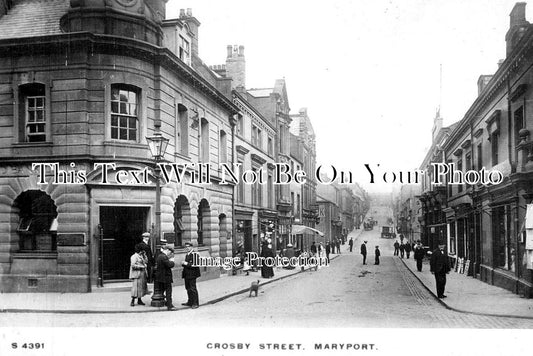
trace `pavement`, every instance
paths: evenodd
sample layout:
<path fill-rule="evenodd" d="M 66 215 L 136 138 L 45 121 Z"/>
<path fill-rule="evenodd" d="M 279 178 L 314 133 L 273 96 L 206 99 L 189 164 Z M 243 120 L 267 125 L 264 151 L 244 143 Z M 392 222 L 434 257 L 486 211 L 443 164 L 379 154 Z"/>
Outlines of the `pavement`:
<path fill-rule="evenodd" d="M 0 293 L 0 312 L 23 313 L 52 313 L 81 314 L 100 313 L 104 314 L 113 313 L 137 313 L 167 311 L 166 307 L 150 307 L 151 295 L 146 296 L 142 299 L 146 306 L 137 305 L 130 307 L 131 298 L 130 294 L 131 286 L 130 282 L 118 284 L 110 284 L 103 288 L 96 288 L 90 293 Z M 274 272 L 274 277 L 269 279 L 262 278 L 260 270 L 254 272 L 250 271 L 249 275 L 242 273 L 236 275 L 222 274 L 220 278 L 211 279 L 197 282 L 200 300 L 200 306 L 216 303 L 239 294 L 248 293 L 252 282 L 259 280 L 261 285 L 265 285 L 306 272 L 298 268 L 291 270 L 275 267 Z M 187 301 L 187 294 L 183 285 L 173 286 L 172 298 L 174 306 L 179 310 L 190 309 L 180 304 Z M 331 254 L 330 261 L 341 255 Z M 149 284 L 149 290 L 153 292 L 153 285 Z"/>
<path fill-rule="evenodd" d="M 507 290 L 481 281 L 471 276 L 459 273 L 452 270 L 447 276 L 445 291 L 446 298 L 438 299 L 436 295 L 436 285 L 434 276 L 430 271 L 429 260 L 425 259 L 423 263 L 422 272 L 417 272 L 416 263 L 412 255 L 410 259 L 395 257 L 400 259 L 403 263 L 413 274 L 440 303 L 449 309 L 459 312 L 490 316 L 497 316 L 521 318 L 533 319 L 533 299 L 529 299 L 513 293 Z"/>

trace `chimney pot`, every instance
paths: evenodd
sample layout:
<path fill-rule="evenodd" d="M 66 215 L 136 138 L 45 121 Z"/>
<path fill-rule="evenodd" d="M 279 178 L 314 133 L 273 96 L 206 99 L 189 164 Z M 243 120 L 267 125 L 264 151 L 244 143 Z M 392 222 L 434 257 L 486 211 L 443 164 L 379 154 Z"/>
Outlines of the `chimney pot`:
<path fill-rule="evenodd" d="M 181 18 L 185 17 L 185 9 L 180 9 L 180 13 L 179 17 Z"/>
<path fill-rule="evenodd" d="M 241 56 L 245 55 L 244 54 L 244 46 L 242 45 L 241 44 L 238 48 L 238 54 Z"/>
<path fill-rule="evenodd" d="M 232 47 L 233 49 L 232 45 L 227 45 L 227 58 L 230 58 L 232 54 Z"/>
<path fill-rule="evenodd" d="M 187 16 L 192 17 L 192 10 L 191 8 L 187 8 L 186 12 Z"/>

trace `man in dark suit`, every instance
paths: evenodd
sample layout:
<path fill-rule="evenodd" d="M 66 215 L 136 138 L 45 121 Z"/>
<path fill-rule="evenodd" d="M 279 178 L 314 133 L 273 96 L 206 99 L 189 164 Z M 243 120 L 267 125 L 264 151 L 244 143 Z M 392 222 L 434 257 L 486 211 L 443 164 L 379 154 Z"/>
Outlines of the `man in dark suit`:
<path fill-rule="evenodd" d="M 150 236 L 150 232 L 146 232 L 142 234 L 142 239 L 143 241 L 139 243 L 141 250 L 144 251 L 147 257 L 148 261 L 147 268 L 147 272 L 148 282 L 151 283 L 153 279 L 152 270 L 153 272 L 153 267 L 155 264 L 155 260 L 153 256 L 152 251 L 149 244 Z"/>
<path fill-rule="evenodd" d="M 329 256 L 331 252 L 331 246 L 329 240 L 326 244 L 325 250 L 326 256 L 326 258 L 329 264 L 330 260 Z"/>
<path fill-rule="evenodd" d="M 173 283 L 172 269 L 175 265 L 174 261 L 174 257 L 172 255 L 172 245 L 166 244 L 161 247 L 161 253 L 158 254 L 155 262 L 156 270 L 154 274 L 154 288 L 161 291 L 165 293 L 166 305 L 168 310 L 176 310 L 172 303 L 172 281 Z"/>
<path fill-rule="evenodd" d="M 417 269 L 420 273 L 422 271 L 423 261 L 425 254 L 425 252 L 422 245 L 420 241 L 417 241 L 417 243 L 414 250 L 414 257 L 416 261 Z"/>
<path fill-rule="evenodd" d="M 366 240 L 362 243 L 360 248 L 360 252 L 363 256 L 363 265 L 366 265 L 366 261 L 367 251 L 366 245 L 367 241 Z"/>
<path fill-rule="evenodd" d="M 182 263 L 183 269 L 182 273 L 182 277 L 185 281 L 185 287 L 187 291 L 188 299 L 187 303 L 182 303 L 182 305 L 192 307 L 193 310 L 199 307 L 199 297 L 196 285 L 196 279 L 201 276 L 200 269 L 196 264 L 198 260 L 198 253 L 194 251 L 192 243 L 186 242 L 185 244 L 187 251 L 185 259 Z"/>
<path fill-rule="evenodd" d="M 349 241 L 349 251 L 352 252 L 353 246 L 353 238 L 351 237 Z"/>
<path fill-rule="evenodd" d="M 437 294 L 438 298 L 447 298 L 444 294 L 446 282 L 446 274 L 449 273 L 450 269 L 448 257 L 444 250 L 445 245 L 439 244 L 438 248 L 432 254 L 430 261 L 430 271 L 435 275 Z"/>

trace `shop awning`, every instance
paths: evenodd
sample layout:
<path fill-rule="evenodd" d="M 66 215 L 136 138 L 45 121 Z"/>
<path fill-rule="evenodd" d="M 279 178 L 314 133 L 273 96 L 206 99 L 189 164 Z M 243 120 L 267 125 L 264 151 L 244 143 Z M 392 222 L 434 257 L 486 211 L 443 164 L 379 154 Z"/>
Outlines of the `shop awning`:
<path fill-rule="evenodd" d="M 303 225 L 293 225 L 292 228 L 292 234 L 295 235 L 305 233 L 303 232 L 316 233 L 320 235 L 320 236 L 324 236 L 324 233 L 316 229 Z"/>

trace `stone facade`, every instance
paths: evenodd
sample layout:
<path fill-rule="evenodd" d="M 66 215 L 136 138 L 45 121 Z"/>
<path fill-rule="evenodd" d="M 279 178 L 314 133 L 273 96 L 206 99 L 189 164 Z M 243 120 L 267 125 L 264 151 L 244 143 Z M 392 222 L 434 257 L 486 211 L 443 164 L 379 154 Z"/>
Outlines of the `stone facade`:
<path fill-rule="evenodd" d="M 164 21 L 164 1 L 138 2 L 143 11 L 126 8 L 118 0 L 109 7 L 97 1 L 65 2 L 64 7 L 53 7 L 58 13 L 58 22 L 42 39 L 24 35 L 26 28 L 21 28 L 18 36 L 0 39 L 0 122 L 2 134 L 0 138 L 0 189 L 2 193 L 0 243 L 0 284 L 2 292 L 27 291 L 86 292 L 108 280 L 128 279 L 124 269 L 129 267 L 129 256 L 143 231 L 152 231 L 156 220 L 154 164 L 145 138 L 159 132 L 170 140 L 163 161 L 169 163 L 210 163 L 216 165 L 232 157 L 234 116 L 239 110 L 231 101 L 229 86 L 201 63 L 197 56 L 197 21 L 189 11 L 178 19 Z M 203 255 L 226 256 L 232 247 L 232 203 L 233 185 L 220 185 L 220 170 L 211 170 L 212 184 L 208 187 L 187 183 L 192 174 L 186 173 L 186 183 L 174 181 L 161 185 L 161 235 L 177 246 L 178 262 L 184 251 L 178 248 L 185 241 L 194 241 Z M 46 169 L 46 184 L 41 184 L 32 163 L 57 163 L 60 169 L 87 173 L 85 181 L 77 181 L 79 176 L 59 175 L 59 182 L 53 182 L 56 170 Z M 0 24 L 16 23 L 14 16 L 36 17 L 34 13 L 24 11 L 34 9 L 23 0 L 13 5 L 19 9 L 0 17 Z M 108 182 L 103 182 L 102 171 L 94 168 L 96 163 L 115 163 L 114 169 L 109 169 Z M 137 182 L 131 171 L 144 172 L 145 181 Z M 178 44 L 169 34 L 174 32 L 182 35 Z M 204 278 L 216 277 L 219 272 L 211 270 Z M 156 231 L 153 236 L 154 248 L 160 243 Z M 53 3 L 42 1 L 43 12 Z M 180 270 L 176 266 L 175 277 L 179 282 Z M 129 172 L 117 177 L 118 170 Z M 85 31 L 70 34 L 61 31 Z"/>

